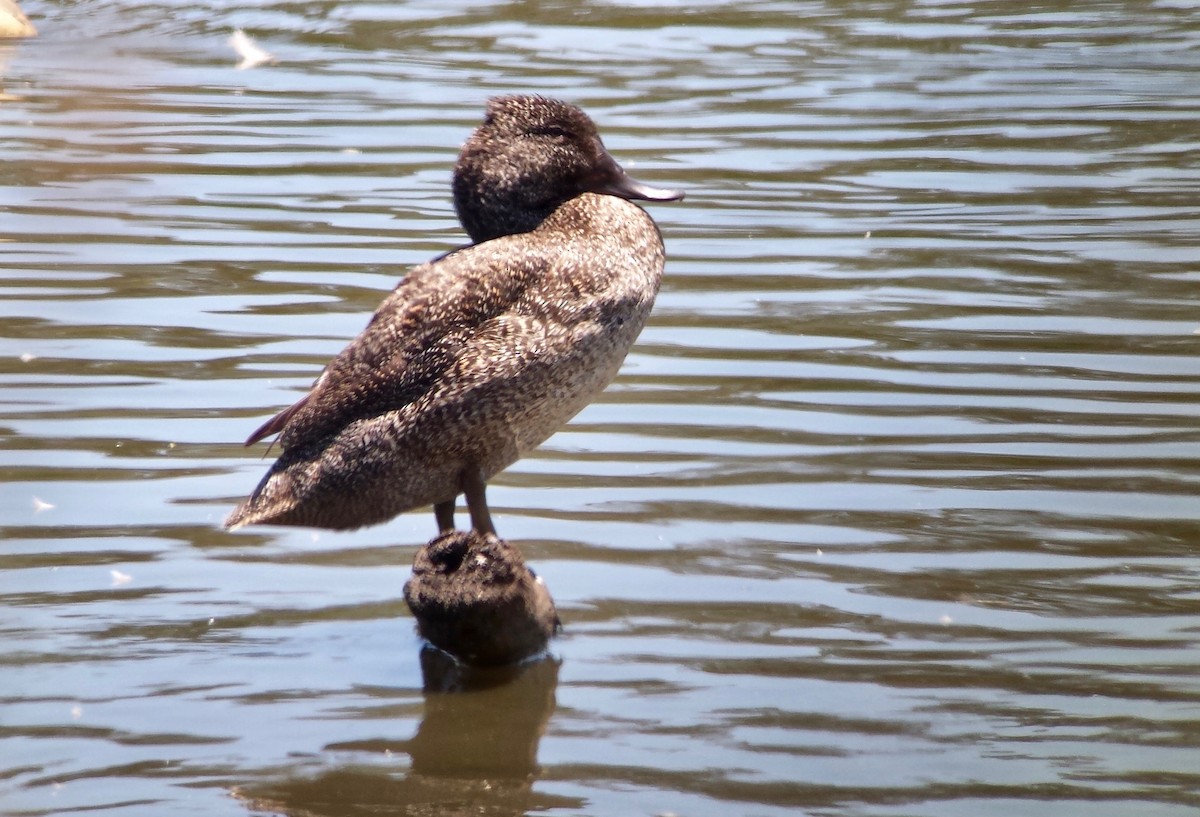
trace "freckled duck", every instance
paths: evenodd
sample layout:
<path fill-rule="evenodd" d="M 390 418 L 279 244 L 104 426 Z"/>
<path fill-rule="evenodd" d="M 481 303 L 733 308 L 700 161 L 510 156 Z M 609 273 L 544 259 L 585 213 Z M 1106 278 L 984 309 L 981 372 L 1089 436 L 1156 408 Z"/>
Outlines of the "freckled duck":
<path fill-rule="evenodd" d="M 540 444 L 597 396 L 612 380 L 648 316 L 659 287 L 664 261 L 662 239 L 651 217 L 627 199 L 663 201 L 682 199 L 682 193 L 645 186 L 629 178 L 605 149 L 591 119 L 576 106 L 537 96 L 511 96 L 491 100 L 484 120 L 462 148 L 453 176 L 455 210 L 474 243 L 411 270 L 379 307 L 365 328 L 325 369 L 308 394 L 253 432 L 247 446 L 278 433 L 282 453 L 250 497 L 231 513 L 224 525 L 275 524 L 346 530 L 383 522 L 407 510 L 432 504 L 440 531 L 453 530 L 456 495 L 465 494 L 473 530 L 494 533 L 485 495 L 485 482 Z"/>

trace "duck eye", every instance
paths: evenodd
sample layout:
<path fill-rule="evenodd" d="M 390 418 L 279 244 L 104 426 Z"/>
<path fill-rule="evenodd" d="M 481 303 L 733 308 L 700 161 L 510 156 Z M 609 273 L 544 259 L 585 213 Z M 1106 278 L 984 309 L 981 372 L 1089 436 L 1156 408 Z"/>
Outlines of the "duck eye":
<path fill-rule="evenodd" d="M 572 134 L 565 128 L 555 125 L 548 125 L 538 131 L 539 135 L 547 136 L 558 139 L 568 139 L 572 138 Z"/>

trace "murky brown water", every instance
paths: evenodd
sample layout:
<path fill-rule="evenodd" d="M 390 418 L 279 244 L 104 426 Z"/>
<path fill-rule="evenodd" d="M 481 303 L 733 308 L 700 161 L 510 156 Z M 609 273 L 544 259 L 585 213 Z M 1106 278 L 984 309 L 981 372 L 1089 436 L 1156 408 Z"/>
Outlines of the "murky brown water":
<path fill-rule="evenodd" d="M 513 2 L 23 2 L 42 38 L 0 49 L 0 418 L 0 809 L 5 814 L 314 814 L 797 815 L 1194 815 L 1200 800 L 1200 8 L 1191 1 L 1040 6 L 1011 2 Z M 434 532 L 430 512 L 350 535 L 267 529 L 227 535 L 218 521 L 266 468 L 239 440 L 300 392 L 407 268 L 463 241 L 448 199 L 449 167 L 489 94 L 533 89 L 578 101 L 597 119 L 612 151 L 649 183 L 688 189 L 685 203 L 652 207 L 669 247 L 668 277 L 655 314 L 617 384 L 538 454 L 501 476 L 490 492 L 497 523 L 547 579 L 567 623 L 553 660 L 465 693 L 423 692 L 422 658 L 400 591 L 415 549 Z M 280 61 L 240 72 L 225 38 L 242 26 Z"/>

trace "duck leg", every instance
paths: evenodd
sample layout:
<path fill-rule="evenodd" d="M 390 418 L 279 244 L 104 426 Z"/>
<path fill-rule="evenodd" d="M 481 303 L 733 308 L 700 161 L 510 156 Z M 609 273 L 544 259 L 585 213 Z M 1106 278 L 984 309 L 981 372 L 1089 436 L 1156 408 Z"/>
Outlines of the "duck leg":
<path fill-rule="evenodd" d="M 495 534 L 495 530 L 485 496 L 486 486 L 481 473 L 477 468 L 469 467 L 462 472 L 460 479 L 460 486 L 465 496 L 471 520 L 472 529 L 481 534 Z M 439 525 L 441 520 L 439 516 Z"/>
<path fill-rule="evenodd" d="M 435 517 L 440 535 L 455 530 L 454 522 L 455 508 L 457 496 L 456 495 L 447 500 L 434 504 Z"/>

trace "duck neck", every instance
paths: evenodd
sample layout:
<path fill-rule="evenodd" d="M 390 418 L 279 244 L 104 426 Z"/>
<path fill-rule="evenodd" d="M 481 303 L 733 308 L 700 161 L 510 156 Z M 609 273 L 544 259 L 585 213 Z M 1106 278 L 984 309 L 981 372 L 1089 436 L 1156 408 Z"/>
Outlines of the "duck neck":
<path fill-rule="evenodd" d="M 515 195 L 494 186 L 475 183 L 468 173 L 457 173 L 454 178 L 453 189 L 455 210 L 463 226 L 474 243 L 479 243 L 503 236 L 524 233 L 534 230 L 562 203 L 562 198 L 538 201 L 530 195 Z"/>

